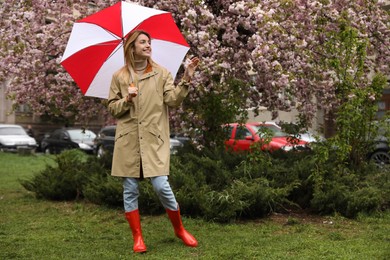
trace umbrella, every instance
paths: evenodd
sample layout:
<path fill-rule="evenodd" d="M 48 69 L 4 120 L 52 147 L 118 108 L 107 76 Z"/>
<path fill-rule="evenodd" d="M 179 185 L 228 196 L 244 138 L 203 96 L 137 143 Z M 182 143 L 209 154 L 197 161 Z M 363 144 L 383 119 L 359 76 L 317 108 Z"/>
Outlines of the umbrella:
<path fill-rule="evenodd" d="M 125 64 L 124 57 L 123 44 L 129 33 L 135 30 L 146 30 L 151 36 L 152 57 L 155 62 L 167 68 L 172 74 L 174 78 L 189 48 L 188 44 L 179 30 L 172 17 L 171 13 L 155 9 L 145 7 L 132 3 L 121 1 L 113 5 L 78 21 L 74 23 L 66 48 L 61 61 L 61 65 L 65 68 L 80 88 L 84 95 L 102 98 L 108 98 L 109 89 L 111 80 L 113 74 Z"/>

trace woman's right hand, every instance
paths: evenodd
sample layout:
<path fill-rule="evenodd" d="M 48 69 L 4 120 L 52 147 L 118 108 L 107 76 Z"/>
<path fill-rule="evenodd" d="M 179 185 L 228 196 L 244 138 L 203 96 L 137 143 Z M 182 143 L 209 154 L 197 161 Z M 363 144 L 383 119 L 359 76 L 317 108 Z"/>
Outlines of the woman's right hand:
<path fill-rule="evenodd" d="M 128 89 L 129 94 L 132 98 L 133 97 L 137 96 L 138 92 L 138 88 L 133 86 L 129 86 Z"/>
<path fill-rule="evenodd" d="M 128 102 L 132 102 L 132 98 L 137 96 L 138 92 L 138 88 L 136 86 L 135 88 L 133 84 L 131 84 L 128 88 L 128 93 L 129 93 L 126 97 L 126 101 Z"/>

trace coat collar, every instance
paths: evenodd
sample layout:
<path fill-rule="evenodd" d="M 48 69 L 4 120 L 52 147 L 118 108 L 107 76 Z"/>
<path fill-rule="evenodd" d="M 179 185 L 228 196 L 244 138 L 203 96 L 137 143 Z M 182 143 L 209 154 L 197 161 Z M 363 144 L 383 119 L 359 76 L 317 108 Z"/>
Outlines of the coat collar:
<path fill-rule="evenodd" d="M 152 71 L 142 74 L 139 78 L 139 80 L 143 80 L 153 76 L 157 74 L 158 74 L 158 70 L 157 72 L 154 68 Z"/>

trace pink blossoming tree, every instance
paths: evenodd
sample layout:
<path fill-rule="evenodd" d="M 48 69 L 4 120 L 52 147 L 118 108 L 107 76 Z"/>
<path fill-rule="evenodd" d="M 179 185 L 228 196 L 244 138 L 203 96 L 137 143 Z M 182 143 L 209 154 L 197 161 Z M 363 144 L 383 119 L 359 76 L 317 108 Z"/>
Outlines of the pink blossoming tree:
<path fill-rule="evenodd" d="M 193 81 L 195 87 L 182 107 L 172 113 L 174 127 L 196 132 L 203 130 L 207 144 L 211 144 L 221 124 L 234 120 L 239 116 L 245 118 L 246 108 L 264 106 L 277 115 L 278 110 L 288 111 L 295 107 L 300 114 L 300 118 L 306 125 L 310 124 L 317 110 L 327 113 L 335 113 L 354 89 L 366 89 L 374 78 L 368 75 L 390 75 L 389 62 L 390 57 L 389 14 L 381 8 L 381 1 L 373 0 L 282 0 L 252 0 L 240 1 L 218 0 L 189 1 L 157 0 L 136 1 L 142 5 L 172 12 L 177 23 L 191 46 L 190 54 L 201 57 L 201 65 Z M 72 22 L 95 11 L 88 7 L 87 1 L 38 1 L 4 2 L 0 8 L 2 30 L 0 72 L 1 80 L 10 80 L 9 94 L 16 104 L 27 103 L 39 114 L 57 117 L 72 117 L 77 120 L 86 120 L 104 109 L 99 100 L 84 97 L 67 74 L 58 63 L 65 48 Z M 348 43 L 344 42 L 341 36 L 344 31 L 353 31 L 355 40 L 361 43 L 353 46 L 360 46 L 361 50 L 347 49 Z M 94 1 L 98 10 L 117 1 Z M 350 85 L 341 84 L 351 78 Z"/>
<path fill-rule="evenodd" d="M 81 92 L 59 63 L 69 37 L 73 22 L 88 14 L 94 12 L 93 6 L 88 5 L 88 1 L 46 1 L 42 0 L 24 1 L 3 1 L 0 8 L 1 22 L 1 33 L 2 37 L 0 41 L 1 50 L 0 71 L 0 81 L 9 81 L 7 93 L 9 98 L 13 101 L 15 106 L 22 104 L 28 104 L 36 114 L 53 121 L 67 124 L 71 124 L 76 121 L 87 122 L 98 113 L 104 112 L 104 108 L 98 99 L 83 97 Z M 95 6 L 99 9 L 117 1 L 99 1 Z"/>

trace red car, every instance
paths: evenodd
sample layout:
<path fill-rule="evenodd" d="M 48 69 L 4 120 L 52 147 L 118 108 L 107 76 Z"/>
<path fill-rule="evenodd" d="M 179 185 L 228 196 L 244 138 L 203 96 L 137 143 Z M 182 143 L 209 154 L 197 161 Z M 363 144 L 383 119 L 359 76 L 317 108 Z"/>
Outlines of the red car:
<path fill-rule="evenodd" d="M 244 124 L 233 123 L 225 125 L 228 138 L 225 142 L 226 149 L 231 149 L 234 151 L 249 151 L 254 144 L 260 142 L 264 142 L 265 144 L 260 148 L 263 150 L 275 151 L 276 150 L 283 149 L 284 151 L 288 151 L 297 148 L 305 148 L 307 143 L 306 141 L 301 140 L 297 139 L 293 140 L 288 134 L 283 132 L 280 127 L 275 124 L 271 123 L 248 123 Z M 267 145 L 265 142 L 266 141 L 261 138 L 265 136 L 272 136 L 271 140 Z M 267 135 L 268 132 L 271 135 Z"/>

